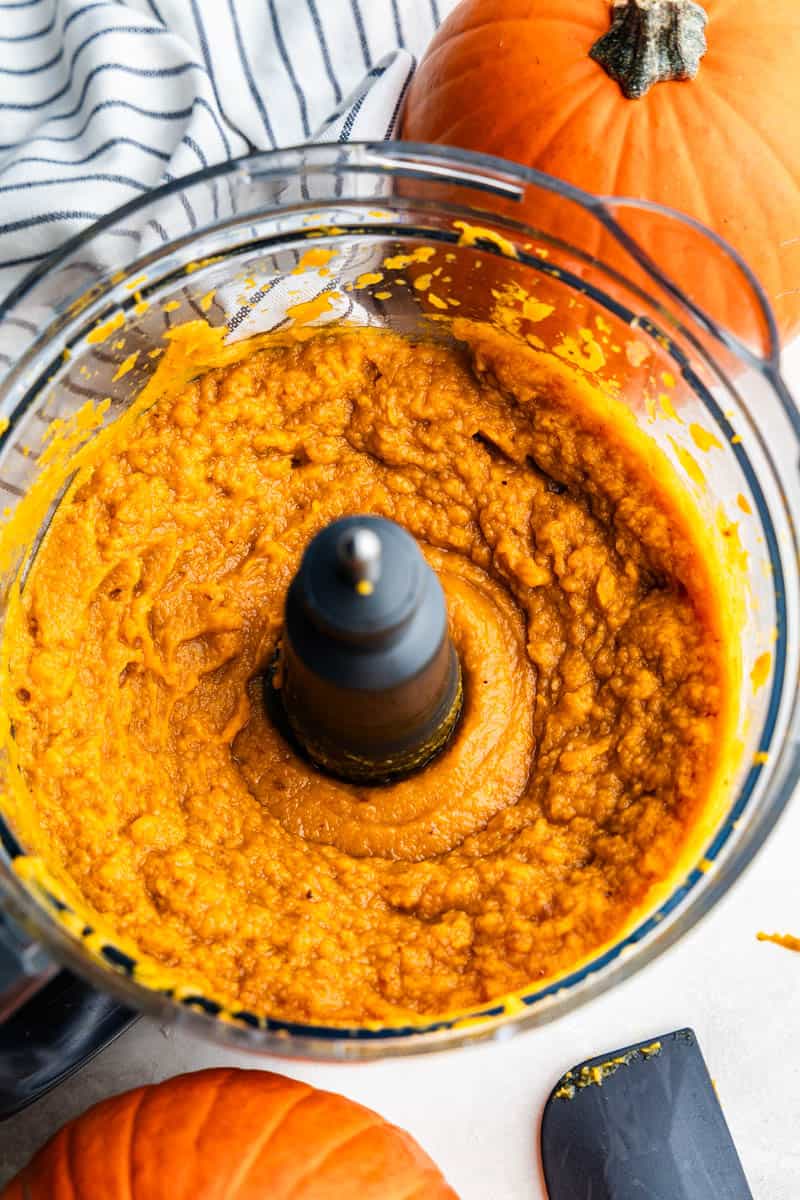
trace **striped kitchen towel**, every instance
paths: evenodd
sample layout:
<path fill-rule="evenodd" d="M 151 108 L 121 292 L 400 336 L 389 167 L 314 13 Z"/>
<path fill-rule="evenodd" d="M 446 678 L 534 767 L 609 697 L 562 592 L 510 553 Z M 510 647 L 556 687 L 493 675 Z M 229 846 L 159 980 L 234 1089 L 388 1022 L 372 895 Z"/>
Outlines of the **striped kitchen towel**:
<path fill-rule="evenodd" d="M 0 297 L 47 253 L 109 211 L 162 182 L 250 152 L 312 141 L 374 140 L 391 136 L 415 60 L 457 0 L 0 0 Z"/>

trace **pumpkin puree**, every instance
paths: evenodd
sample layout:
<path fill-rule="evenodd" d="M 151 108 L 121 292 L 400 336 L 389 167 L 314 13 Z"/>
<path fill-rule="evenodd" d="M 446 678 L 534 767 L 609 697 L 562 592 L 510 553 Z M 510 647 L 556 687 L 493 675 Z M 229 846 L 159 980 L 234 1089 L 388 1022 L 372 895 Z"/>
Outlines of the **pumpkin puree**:
<path fill-rule="evenodd" d="M 15 740 L 32 807 L 31 850 L 68 875 L 93 912 L 142 955 L 229 1006 L 316 1022 L 395 1021 L 480 1004 L 570 967 L 620 931 L 675 866 L 719 772 L 727 701 L 722 628 L 702 540 L 669 467 L 634 424 L 571 368 L 485 325 L 454 321 L 455 347 L 407 340 L 386 331 L 341 329 L 267 345 L 160 398 L 77 479 L 57 511 L 24 587 L 9 659 Z M 414 533 L 442 580 L 465 682 L 465 712 L 453 742 L 424 772 L 389 787 L 361 788 L 323 777 L 294 755 L 263 713 L 259 680 L 279 640 L 284 593 L 310 538 L 332 519 L 361 511 L 393 518 Z"/>

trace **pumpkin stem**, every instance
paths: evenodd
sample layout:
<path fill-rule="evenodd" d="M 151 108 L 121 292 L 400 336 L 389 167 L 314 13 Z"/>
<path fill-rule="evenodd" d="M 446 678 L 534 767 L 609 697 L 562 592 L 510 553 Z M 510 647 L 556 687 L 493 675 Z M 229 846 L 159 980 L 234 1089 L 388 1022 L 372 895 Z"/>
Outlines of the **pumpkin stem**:
<path fill-rule="evenodd" d="M 701 59 L 707 50 L 705 32 L 708 16 L 703 7 L 694 0 L 613 0 L 611 11 L 611 29 L 592 46 L 590 54 L 620 86 L 625 96 L 630 99 L 643 97 L 654 84 L 663 81 L 691 79 L 697 75 Z"/>

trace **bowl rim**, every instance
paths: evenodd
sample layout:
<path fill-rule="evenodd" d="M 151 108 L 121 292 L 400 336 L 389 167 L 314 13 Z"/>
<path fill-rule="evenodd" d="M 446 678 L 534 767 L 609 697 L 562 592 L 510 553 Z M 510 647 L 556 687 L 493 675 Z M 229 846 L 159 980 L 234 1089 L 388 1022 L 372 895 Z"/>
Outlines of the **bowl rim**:
<path fill-rule="evenodd" d="M 9 906 L 64 963 L 119 1000 L 162 1018 L 168 1017 L 211 1039 L 271 1054 L 346 1059 L 431 1051 L 480 1039 L 498 1037 L 545 1022 L 576 1007 L 644 967 L 692 928 L 739 878 L 773 828 L 800 778 L 800 748 L 788 735 L 796 728 L 800 704 L 796 694 L 790 701 L 784 743 L 773 760 L 782 776 L 778 789 L 739 840 L 724 868 L 710 876 L 699 866 L 684 876 L 660 906 L 608 947 L 558 977 L 516 991 L 512 1009 L 506 996 L 464 1012 L 397 1026 L 323 1026 L 223 1012 L 218 1004 L 201 996 L 176 996 L 139 983 L 132 975 L 133 963 L 112 946 L 102 947 L 102 965 L 46 906 L 63 907 L 62 902 L 45 894 L 44 905 L 3 860 L 0 864 L 0 888 Z M 780 349 L 775 319 L 761 285 L 735 250 L 700 223 L 659 205 L 625 198 L 596 196 L 532 169 L 486 155 L 408 142 L 303 145 L 248 155 L 172 180 L 118 208 L 63 244 L 27 274 L 0 304 L 0 322 L 9 316 L 51 272 L 115 223 L 193 185 L 240 170 L 259 176 L 297 174 L 316 157 L 322 169 L 392 171 L 398 160 L 410 167 L 412 175 L 425 176 L 432 168 L 459 169 L 523 186 L 533 185 L 569 198 L 591 212 L 633 257 L 649 276 L 727 349 L 763 374 L 800 436 L 800 414 L 780 374 Z M 612 209 L 636 207 L 673 217 L 707 236 L 739 266 L 762 310 L 769 338 L 768 354 L 762 359 L 681 293 L 616 221 Z M 704 858 L 714 864 L 728 842 L 757 785 L 764 764 L 754 762 L 727 817 L 717 828 Z M 776 668 L 771 699 L 759 745 L 769 753 L 787 679 Z M 0 815 L 0 841 L 10 861 L 23 852 L 5 819 Z M 764 529 L 772 528 L 771 516 L 756 479 L 755 495 Z M 769 553 L 779 581 L 782 570 L 780 550 L 769 543 Z M 785 672 L 787 647 L 778 645 L 774 661 Z M 28 407 L 15 409 L 6 438 Z M 750 464 L 742 447 L 734 446 L 738 458 Z M 699 896 L 694 889 L 704 876 L 707 884 Z M 326 200 L 316 199 L 309 207 L 324 207 Z M 777 623 L 786 636 L 786 617 Z"/>

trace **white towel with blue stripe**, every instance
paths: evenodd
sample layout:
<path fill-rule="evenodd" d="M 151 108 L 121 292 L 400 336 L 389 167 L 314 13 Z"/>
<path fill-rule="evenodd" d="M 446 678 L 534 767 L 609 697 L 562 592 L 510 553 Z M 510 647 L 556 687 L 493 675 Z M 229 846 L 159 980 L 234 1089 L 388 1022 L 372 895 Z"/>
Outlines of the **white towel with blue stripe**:
<path fill-rule="evenodd" d="M 312 141 L 376 140 L 391 136 L 414 65 L 441 20 L 455 7 L 455 0 L 0 0 L 0 297 L 43 256 L 102 215 L 163 182 L 250 152 Z"/>

